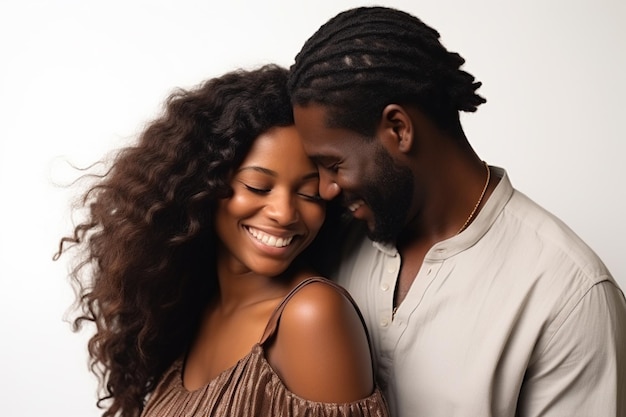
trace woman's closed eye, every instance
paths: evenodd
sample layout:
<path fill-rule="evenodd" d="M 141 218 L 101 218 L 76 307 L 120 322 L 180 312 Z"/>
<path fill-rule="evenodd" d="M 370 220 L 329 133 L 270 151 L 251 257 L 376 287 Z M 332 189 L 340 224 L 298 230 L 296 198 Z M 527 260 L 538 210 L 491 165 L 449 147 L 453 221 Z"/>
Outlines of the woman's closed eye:
<path fill-rule="evenodd" d="M 323 201 L 319 193 L 319 180 L 316 172 L 315 176 L 311 176 L 303 183 L 296 189 L 296 194 L 301 197 L 308 201 L 317 202 Z"/>
<path fill-rule="evenodd" d="M 309 201 L 318 202 L 323 201 L 318 191 L 317 181 L 315 186 L 307 186 L 306 189 L 301 189 L 294 194 Z M 252 185 L 243 181 L 239 181 L 243 186 L 246 190 L 254 194 L 261 195 L 269 195 L 272 191 L 273 187 L 264 186 L 256 185 Z"/>
<path fill-rule="evenodd" d="M 253 193 L 261 195 L 265 195 L 268 194 L 271 190 L 271 188 L 264 187 L 252 186 L 248 184 L 241 181 L 239 182 L 249 191 Z"/>
<path fill-rule="evenodd" d="M 317 191 L 316 193 L 310 193 L 300 192 L 296 194 L 300 195 L 299 196 L 311 201 L 318 202 L 324 201 Z"/>

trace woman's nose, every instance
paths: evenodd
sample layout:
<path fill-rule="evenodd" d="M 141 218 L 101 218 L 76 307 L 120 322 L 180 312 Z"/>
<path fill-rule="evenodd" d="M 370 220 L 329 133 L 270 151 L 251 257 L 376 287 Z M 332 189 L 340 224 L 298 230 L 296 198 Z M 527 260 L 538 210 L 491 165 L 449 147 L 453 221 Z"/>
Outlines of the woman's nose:
<path fill-rule="evenodd" d="M 280 225 L 284 226 L 292 224 L 299 220 L 299 212 L 295 200 L 296 196 L 289 193 L 281 193 L 274 195 L 267 207 L 268 215 Z"/>

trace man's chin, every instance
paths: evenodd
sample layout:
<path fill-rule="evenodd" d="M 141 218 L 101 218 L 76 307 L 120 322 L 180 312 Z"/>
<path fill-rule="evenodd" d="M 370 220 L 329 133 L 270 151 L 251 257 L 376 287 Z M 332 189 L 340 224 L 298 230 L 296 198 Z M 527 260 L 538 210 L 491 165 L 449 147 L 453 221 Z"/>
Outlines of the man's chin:
<path fill-rule="evenodd" d="M 378 227 L 371 228 L 368 224 L 367 235 L 369 239 L 375 242 L 383 244 L 393 244 L 397 239 L 397 233 L 391 233 L 387 231 L 382 230 Z"/>

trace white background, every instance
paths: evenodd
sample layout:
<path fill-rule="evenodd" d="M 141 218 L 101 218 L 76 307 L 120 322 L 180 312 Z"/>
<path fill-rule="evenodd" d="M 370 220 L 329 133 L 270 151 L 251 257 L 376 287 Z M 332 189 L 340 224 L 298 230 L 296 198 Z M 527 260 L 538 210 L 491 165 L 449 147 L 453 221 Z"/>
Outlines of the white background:
<path fill-rule="evenodd" d="M 66 162 L 84 166 L 101 158 L 107 152 L 132 140 L 144 124 L 158 113 L 164 98 L 177 86 L 188 87 L 232 69 L 274 62 L 288 67 L 303 43 L 321 24 L 341 10 L 368 3 L 347 0 L 289 1 L 140 1 L 0 0 L 0 413 L 4 416 L 96 416 L 101 413 L 94 407 L 96 380 L 87 372 L 85 346 L 88 333 L 74 334 L 63 318 L 74 297 L 66 277 L 67 261 L 51 262 L 59 237 L 70 228 L 69 203 L 77 190 L 59 186 L 78 176 Z M 444 45 L 466 57 L 466 69 L 485 84 L 479 91 L 489 102 L 463 118 L 467 134 L 480 156 L 491 164 L 506 167 L 515 186 L 563 219 L 602 257 L 622 287 L 626 289 L 626 267 L 623 238 L 626 234 L 624 121 L 626 117 L 626 2 L 619 0 L 520 0 L 511 2 L 482 0 L 381 1 L 379 4 L 405 9 L 440 31 Z"/>

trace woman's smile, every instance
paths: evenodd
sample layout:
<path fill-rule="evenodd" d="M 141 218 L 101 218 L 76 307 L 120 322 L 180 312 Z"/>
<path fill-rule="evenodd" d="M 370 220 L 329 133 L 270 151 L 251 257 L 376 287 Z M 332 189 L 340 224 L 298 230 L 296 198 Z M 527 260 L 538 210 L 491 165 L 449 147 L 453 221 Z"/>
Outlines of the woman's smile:
<path fill-rule="evenodd" d="M 231 178 L 232 196 L 219 202 L 215 222 L 217 235 L 225 250 L 220 262 L 229 262 L 236 270 L 249 271 L 266 276 L 276 276 L 284 272 L 291 263 L 311 242 L 324 222 L 325 206 L 319 197 L 319 175 L 316 167 L 304 152 L 299 135 L 294 126 L 274 128 L 256 138 L 246 157 Z"/>
<path fill-rule="evenodd" d="M 295 235 L 296 234 L 290 234 L 292 235 L 282 237 L 271 234 L 258 229 L 251 226 L 244 226 L 248 232 L 256 241 L 261 243 L 264 245 L 276 248 L 282 248 L 290 245 Z"/>

